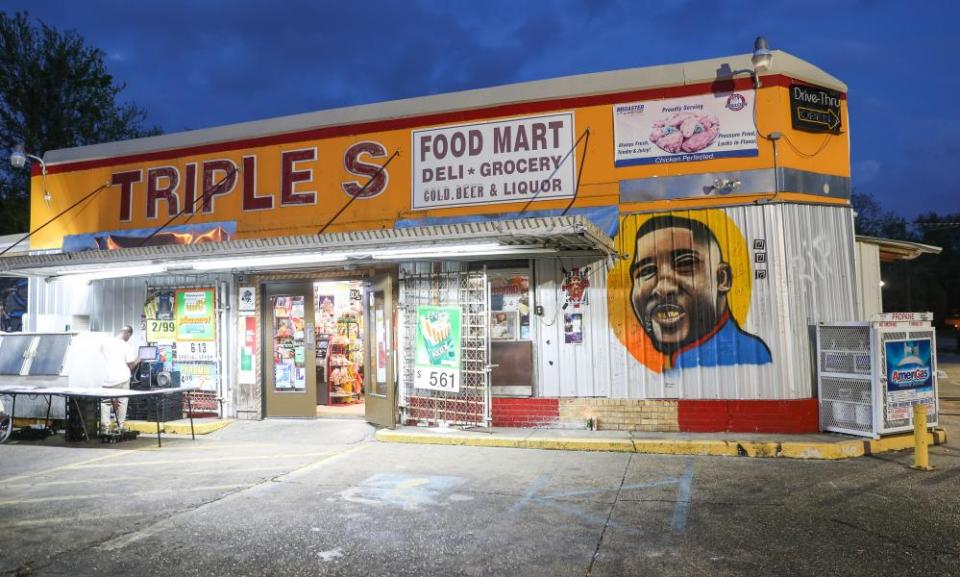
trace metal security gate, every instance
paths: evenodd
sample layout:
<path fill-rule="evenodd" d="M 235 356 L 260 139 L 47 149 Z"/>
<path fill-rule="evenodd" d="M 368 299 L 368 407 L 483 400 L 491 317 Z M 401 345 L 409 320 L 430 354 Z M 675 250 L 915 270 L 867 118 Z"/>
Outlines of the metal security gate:
<path fill-rule="evenodd" d="M 414 421 L 438 424 L 485 426 L 490 424 L 489 349 L 488 309 L 489 297 L 485 271 L 458 271 L 433 273 L 400 273 L 399 307 L 400 339 L 399 345 L 401 361 L 399 384 L 400 396 L 399 403 L 403 422 Z M 459 393 L 414 388 L 413 370 L 416 327 L 416 309 L 418 305 L 434 305 L 459 306 L 461 310 L 462 337 L 461 342 L 461 384 Z"/>

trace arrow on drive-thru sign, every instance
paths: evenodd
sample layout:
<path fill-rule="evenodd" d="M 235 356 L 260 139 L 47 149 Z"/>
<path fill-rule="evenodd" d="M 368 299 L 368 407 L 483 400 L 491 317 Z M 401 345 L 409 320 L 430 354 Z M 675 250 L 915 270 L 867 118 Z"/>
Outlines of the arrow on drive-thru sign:
<path fill-rule="evenodd" d="M 825 126 L 831 130 L 835 130 L 840 123 L 840 118 L 833 109 L 825 110 L 803 107 L 799 107 L 797 111 L 799 119 L 810 123 L 819 124 Z"/>

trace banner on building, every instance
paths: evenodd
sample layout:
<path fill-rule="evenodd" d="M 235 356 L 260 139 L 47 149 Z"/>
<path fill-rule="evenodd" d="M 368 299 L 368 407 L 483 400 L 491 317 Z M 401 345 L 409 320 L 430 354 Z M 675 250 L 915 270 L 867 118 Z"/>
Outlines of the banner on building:
<path fill-rule="evenodd" d="M 913 404 L 926 404 L 928 413 L 932 416 L 935 411 L 935 405 L 931 339 L 912 339 L 910 340 L 889 340 L 884 343 L 884 350 L 886 358 L 886 419 L 888 424 L 894 421 L 909 421 L 912 417 Z"/>
<path fill-rule="evenodd" d="M 574 150 L 574 118 L 571 112 L 550 115 L 526 117 L 500 121 L 440 127 L 412 132 L 413 164 L 412 206 L 416 211 L 445 207 L 541 200 L 572 197 L 574 193 L 576 155 Z"/>
<path fill-rule="evenodd" d="M 418 306 L 415 342 L 414 387 L 418 389 L 425 389 L 452 392 L 459 392 L 461 376 L 460 368 L 461 346 L 461 310 L 455 306 Z"/>
<path fill-rule="evenodd" d="M 758 154 L 756 130 L 753 117 L 755 93 L 752 89 L 728 93 L 722 93 L 649 101 L 618 104 L 613 106 L 615 137 L 615 167 L 625 166 L 710 160 L 719 158 L 754 156 Z"/>

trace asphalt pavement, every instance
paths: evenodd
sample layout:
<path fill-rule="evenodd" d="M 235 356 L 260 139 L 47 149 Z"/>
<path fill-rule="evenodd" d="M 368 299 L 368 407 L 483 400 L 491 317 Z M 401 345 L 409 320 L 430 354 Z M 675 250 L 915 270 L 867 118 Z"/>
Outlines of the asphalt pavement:
<path fill-rule="evenodd" d="M 910 451 L 842 461 L 697 457 L 452 446 L 383 444 L 372 441 L 374 429 L 359 421 L 272 420 L 240 423 L 199 439 L 167 438 L 161 450 L 148 438 L 118 445 L 70 444 L 58 439 L 0 445 L 0 575 L 34 576 L 83 575 L 127 576 L 312 575 L 401 576 L 412 575 L 610 575 L 813 575 L 960 575 L 960 450 L 950 445 L 931 447 L 932 473 L 910 470 Z M 945 403 L 943 420 L 951 439 L 960 438 L 960 404 Z"/>

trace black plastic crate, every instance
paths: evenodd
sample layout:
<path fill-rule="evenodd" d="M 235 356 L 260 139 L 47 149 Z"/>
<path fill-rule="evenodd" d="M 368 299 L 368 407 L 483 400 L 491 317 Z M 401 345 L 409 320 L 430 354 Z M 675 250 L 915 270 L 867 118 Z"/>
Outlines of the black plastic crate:
<path fill-rule="evenodd" d="M 141 420 L 166 422 L 183 418 L 182 401 L 182 393 L 175 393 L 162 396 L 159 400 L 154 397 L 132 397 L 128 405 L 127 414 L 127 420 Z M 157 418 L 159 412 L 160 419 Z"/>

